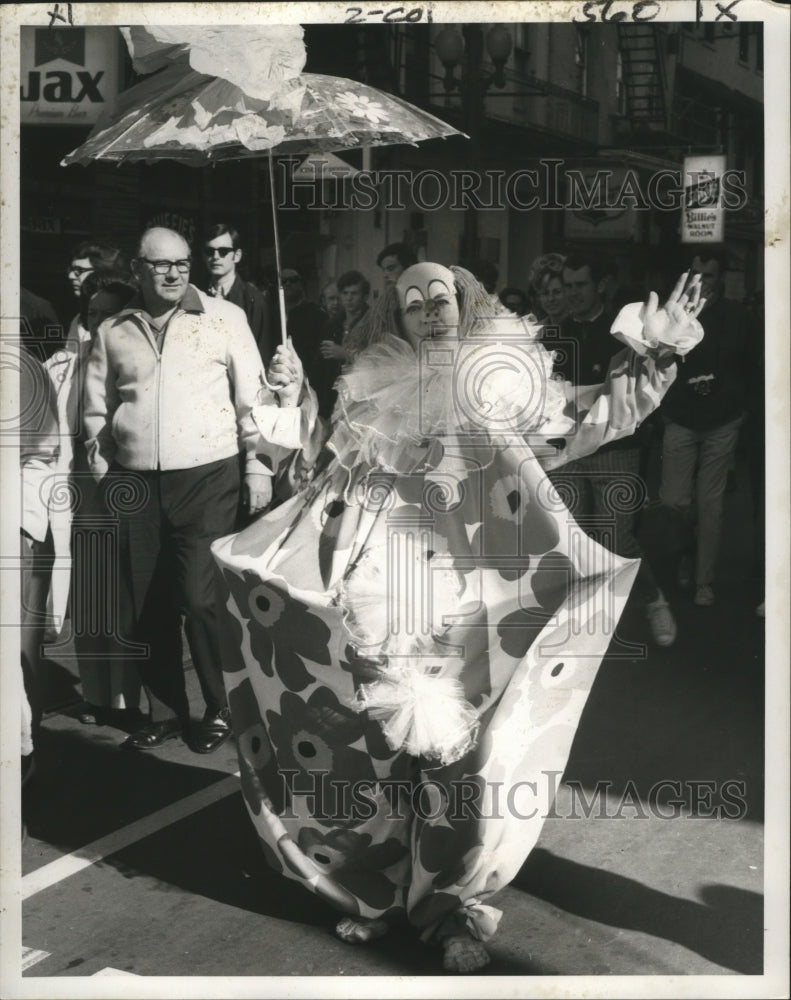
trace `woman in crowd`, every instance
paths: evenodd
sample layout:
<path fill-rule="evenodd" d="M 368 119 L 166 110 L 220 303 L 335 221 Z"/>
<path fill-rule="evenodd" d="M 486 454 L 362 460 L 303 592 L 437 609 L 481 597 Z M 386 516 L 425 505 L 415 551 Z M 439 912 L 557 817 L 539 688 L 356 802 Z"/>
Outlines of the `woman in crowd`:
<path fill-rule="evenodd" d="M 538 306 L 537 315 L 544 325 L 559 326 L 568 314 L 562 277 L 563 264 L 565 259 L 562 254 L 550 253 L 537 258 L 533 263 L 530 274 L 530 283 Z"/>
<path fill-rule="evenodd" d="M 53 573 L 52 602 L 55 619 L 63 622 L 67 606 L 71 629 L 63 644 L 73 641 L 86 706 L 79 715 L 82 723 L 129 725 L 139 721 L 140 683 L 134 665 L 124 659 L 125 650 L 117 633 L 117 609 L 121 599 L 116 565 L 111 565 L 102 532 L 106 530 L 107 511 L 87 463 L 82 425 L 82 396 L 85 368 L 94 335 L 103 321 L 120 311 L 134 295 L 136 288 L 127 272 L 97 271 L 88 274 L 81 283 L 79 323 L 90 339 L 69 342 L 48 361 L 46 366 L 56 394 L 60 441 L 60 452 L 49 503 L 51 523 L 56 553 L 71 560 L 71 574 Z"/>
<path fill-rule="evenodd" d="M 700 340 L 698 286 L 685 295 L 683 278 L 661 311 L 655 298 L 624 310 L 612 329 L 630 345 L 615 357 L 603 385 L 575 390 L 551 378 L 552 355 L 507 311 L 492 319 L 488 292 L 468 272 L 423 262 L 404 271 L 396 284 L 404 339 L 387 335 L 361 352 L 338 382 L 338 400 L 329 428 L 312 418 L 316 408 L 294 352 L 279 347 L 268 375 L 278 394 L 253 412 L 264 436 L 296 451 L 279 466 L 279 483 L 292 496 L 246 529 L 213 544 L 225 616 L 225 679 L 239 752 L 243 794 L 267 858 L 276 870 L 305 884 L 346 914 L 335 930 L 347 942 L 367 941 L 384 933 L 392 921 L 406 917 L 423 939 L 443 946 L 445 970 L 469 973 L 488 963 L 484 941 L 495 932 L 500 913 L 483 902 L 515 876 L 535 842 L 554 794 L 553 778 L 563 771 L 582 708 L 638 567 L 599 548 L 571 520 L 544 472 L 631 431 L 660 400 L 675 374 L 674 357 Z"/>

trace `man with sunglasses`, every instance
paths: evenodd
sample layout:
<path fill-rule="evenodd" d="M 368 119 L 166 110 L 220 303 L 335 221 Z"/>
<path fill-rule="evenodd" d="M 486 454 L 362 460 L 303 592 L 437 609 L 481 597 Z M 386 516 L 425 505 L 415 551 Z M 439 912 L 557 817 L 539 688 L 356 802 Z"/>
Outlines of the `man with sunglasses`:
<path fill-rule="evenodd" d="M 271 341 L 270 305 L 261 291 L 253 284 L 242 279 L 236 268 L 243 257 L 238 230 L 223 223 L 218 223 L 210 228 L 203 249 L 204 262 L 209 275 L 209 283 L 206 289 L 209 295 L 224 298 L 243 309 L 262 358 L 266 363 L 270 360 L 275 346 Z"/>
<path fill-rule="evenodd" d="M 86 446 L 91 473 L 101 482 L 107 508 L 119 518 L 120 586 L 128 595 L 123 634 L 149 647 L 140 668 L 151 706 L 151 721 L 125 741 L 128 747 L 145 751 L 185 732 L 194 751 L 206 754 L 217 749 L 230 734 L 218 633 L 214 578 L 209 546 L 213 540 L 234 530 L 240 493 L 240 453 L 245 454 L 244 491 L 250 514 L 263 510 L 271 501 L 271 470 L 259 454 L 263 445 L 250 413 L 262 384 L 263 364 L 243 311 L 228 301 L 206 295 L 190 284 L 190 247 L 178 232 L 154 227 L 143 234 L 132 266 L 140 291 L 120 312 L 99 326 L 87 366 L 84 393 Z M 206 708 L 202 722 L 190 729 L 189 706 L 182 663 L 181 615 Z"/>

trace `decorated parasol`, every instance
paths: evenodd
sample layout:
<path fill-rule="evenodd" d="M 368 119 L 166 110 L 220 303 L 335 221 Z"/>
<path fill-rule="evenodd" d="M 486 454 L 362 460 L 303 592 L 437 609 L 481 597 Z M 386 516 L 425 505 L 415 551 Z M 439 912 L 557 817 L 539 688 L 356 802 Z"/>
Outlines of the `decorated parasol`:
<path fill-rule="evenodd" d="M 266 27 L 259 32 L 249 27 L 135 27 L 122 29 L 137 72 L 153 74 L 121 94 L 81 146 L 66 156 L 61 165 L 86 164 L 99 159 L 121 163 L 168 159 L 193 166 L 227 160 L 268 155 L 282 340 L 287 337 L 274 180 L 273 156 L 315 154 L 374 146 L 409 144 L 462 133 L 441 120 L 399 98 L 363 84 L 338 77 L 304 73 L 305 53 L 301 26 Z"/>

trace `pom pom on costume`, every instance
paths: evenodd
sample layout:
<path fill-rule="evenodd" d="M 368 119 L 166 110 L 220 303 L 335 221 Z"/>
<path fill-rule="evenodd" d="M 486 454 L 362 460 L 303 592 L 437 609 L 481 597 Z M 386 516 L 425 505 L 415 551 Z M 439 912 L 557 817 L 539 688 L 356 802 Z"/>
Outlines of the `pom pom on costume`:
<path fill-rule="evenodd" d="M 392 750 L 404 750 L 410 754 L 436 761 L 438 765 L 447 765 L 458 760 L 474 747 L 477 739 L 478 722 L 475 710 L 465 698 L 462 685 L 457 679 L 432 673 L 432 668 L 424 669 L 422 661 L 400 663 L 396 662 L 380 669 L 380 678 L 374 682 L 360 685 L 353 707 L 358 711 L 367 711 L 370 717 L 379 721 L 385 739 Z"/>
<path fill-rule="evenodd" d="M 376 670 L 376 680 L 360 685 L 352 707 L 378 721 L 389 747 L 445 764 L 458 760 L 476 744 L 478 726 L 476 709 L 465 699 L 463 686 L 455 677 L 447 675 L 454 662 L 445 649 L 440 657 L 433 638 L 445 632 L 444 620 L 456 610 L 464 586 L 460 575 L 451 569 L 433 569 L 433 587 L 428 581 L 426 558 L 415 552 L 410 564 L 398 564 L 403 571 L 395 587 L 388 573 L 388 555 L 383 548 L 369 549 L 342 582 L 337 601 L 344 610 L 344 626 L 358 654 Z M 426 615 L 427 634 L 419 635 L 407 628 L 397 631 L 391 629 L 391 620 L 407 623 L 418 611 Z"/>

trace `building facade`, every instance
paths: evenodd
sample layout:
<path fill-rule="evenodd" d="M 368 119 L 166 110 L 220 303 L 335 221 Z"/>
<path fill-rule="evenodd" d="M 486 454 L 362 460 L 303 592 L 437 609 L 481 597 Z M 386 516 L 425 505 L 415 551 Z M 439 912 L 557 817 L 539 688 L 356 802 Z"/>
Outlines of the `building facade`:
<path fill-rule="evenodd" d="M 731 253 L 729 293 L 738 299 L 763 288 L 763 24 L 640 24 L 623 22 L 603 24 L 538 24 L 306 25 L 307 71 L 344 76 L 399 95 L 469 134 L 410 147 L 373 148 L 365 162 L 360 154 L 339 154 L 356 169 L 371 167 L 381 178 L 377 203 L 367 208 L 348 208 L 348 192 L 336 181 L 292 186 L 286 166 L 279 170 L 279 214 L 284 260 L 304 273 L 313 297 L 324 280 L 352 267 L 364 271 L 380 287 L 373 260 L 386 243 L 405 239 L 422 256 L 451 263 L 483 257 L 497 265 L 501 283 L 526 287 L 531 260 L 544 251 L 591 247 L 611 260 L 618 281 L 656 283 L 686 263 L 693 249 L 680 245 L 681 203 L 668 206 L 651 184 L 680 170 L 686 155 L 722 153 L 730 170 L 744 172 L 742 206 L 726 213 L 725 243 Z M 82 239 L 105 238 L 130 253 L 141 228 L 157 223 L 173 227 L 194 242 L 213 221 L 228 221 L 242 232 L 249 276 L 256 280 L 273 264 L 269 187 L 263 158 L 196 169 L 172 163 L 60 168 L 61 157 L 84 141 L 99 110 L 136 79 L 118 28 L 68 28 L 67 45 L 53 45 L 50 29 L 22 28 L 27 54 L 21 86 L 21 284 L 51 300 L 66 323 L 74 308 L 65 274 L 71 248 Z M 482 182 L 468 209 L 458 193 L 476 175 Z M 411 177 L 394 195 L 392 174 L 399 170 Z M 603 182 L 604 199 L 594 197 Z"/>
<path fill-rule="evenodd" d="M 617 280 L 626 283 L 666 279 L 688 261 L 695 248 L 681 246 L 682 191 L 672 198 L 672 176 L 681 177 L 685 156 L 721 153 L 743 204 L 726 212 L 724 241 L 730 251 L 729 293 L 738 299 L 763 288 L 763 25 L 759 23 L 721 24 L 537 24 L 365 27 L 341 45 L 333 42 L 334 27 L 317 29 L 317 71 L 339 72 L 341 63 L 360 80 L 395 92 L 465 131 L 471 138 L 422 145 L 419 150 L 389 149 L 372 151 L 374 170 L 470 171 L 507 180 L 532 171 L 538 176 L 514 185 L 496 207 L 467 212 L 415 202 L 364 217 L 332 213 L 323 226 L 333 236 L 337 266 L 360 266 L 388 241 L 402 238 L 432 258 L 449 261 L 485 256 L 498 266 L 502 284 L 525 285 L 531 261 L 541 252 L 590 247 L 611 259 Z M 604 205 L 586 204 L 596 183 L 605 183 Z"/>

